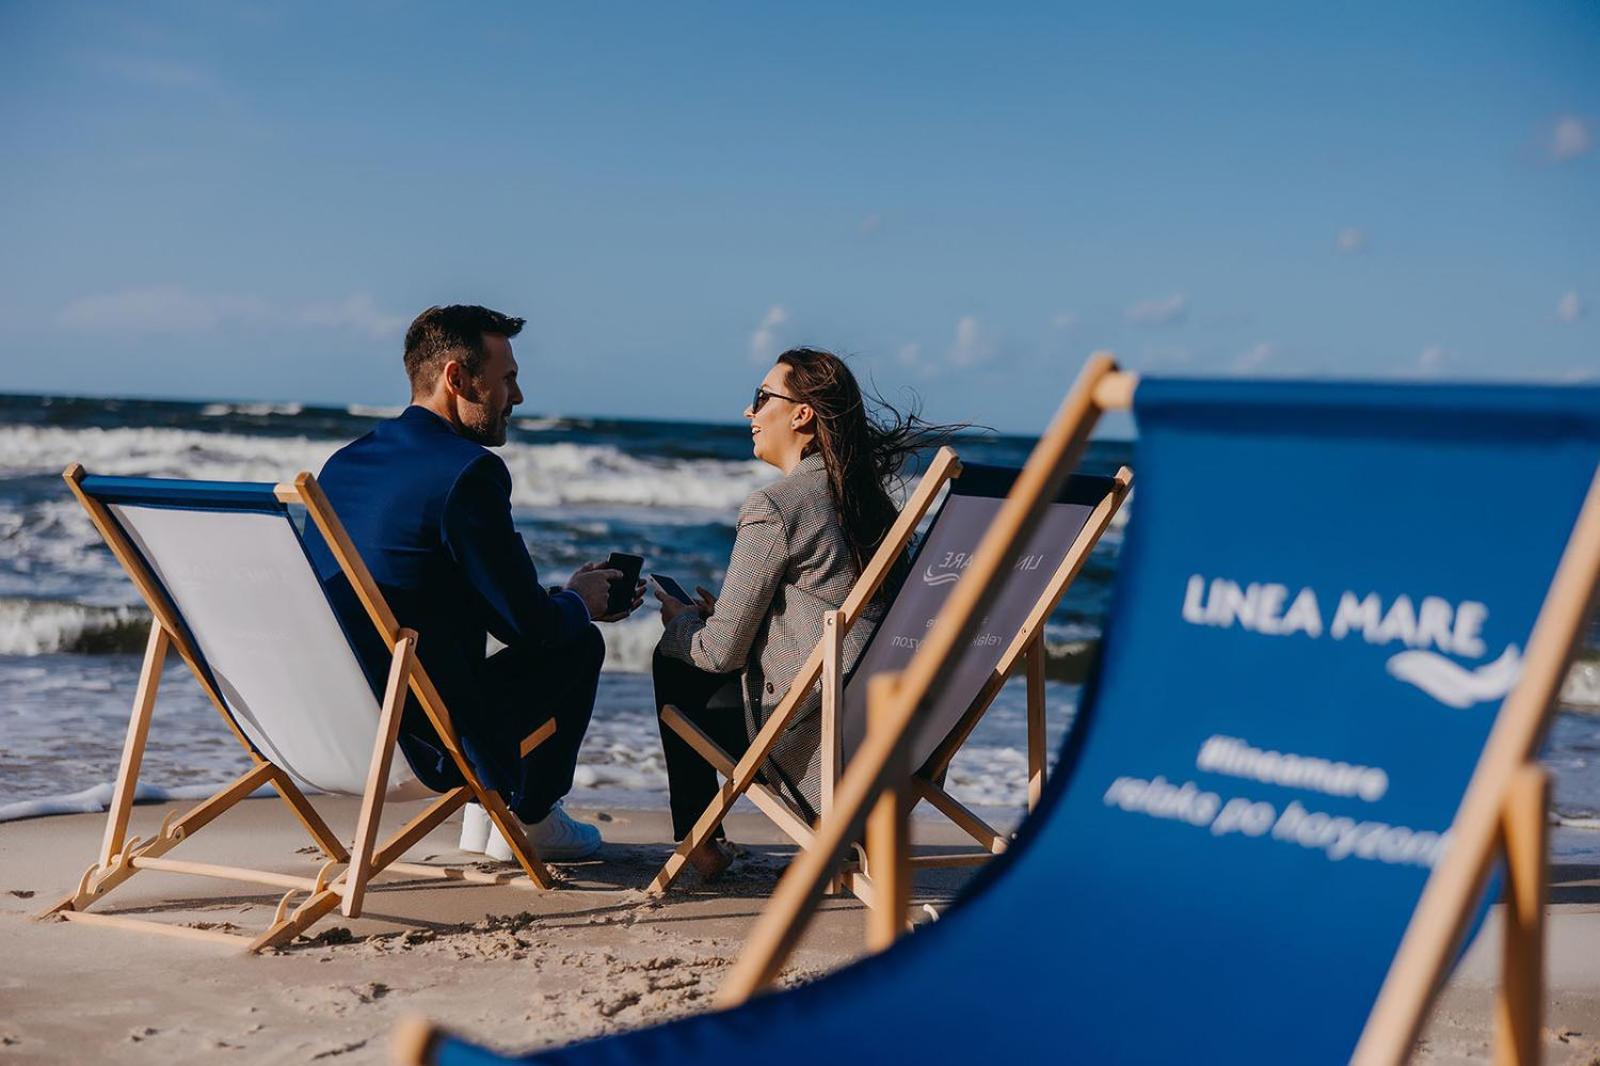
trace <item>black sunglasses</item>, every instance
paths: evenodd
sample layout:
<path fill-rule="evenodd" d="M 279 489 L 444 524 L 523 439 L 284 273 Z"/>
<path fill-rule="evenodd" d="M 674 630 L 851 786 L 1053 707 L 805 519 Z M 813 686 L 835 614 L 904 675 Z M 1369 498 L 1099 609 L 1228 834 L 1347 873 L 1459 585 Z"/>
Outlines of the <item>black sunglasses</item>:
<path fill-rule="evenodd" d="M 759 412 L 766 403 L 768 399 L 775 398 L 797 403 L 801 401 L 797 398 L 775 393 L 768 390 L 763 386 L 757 386 L 750 407 L 752 413 Z"/>

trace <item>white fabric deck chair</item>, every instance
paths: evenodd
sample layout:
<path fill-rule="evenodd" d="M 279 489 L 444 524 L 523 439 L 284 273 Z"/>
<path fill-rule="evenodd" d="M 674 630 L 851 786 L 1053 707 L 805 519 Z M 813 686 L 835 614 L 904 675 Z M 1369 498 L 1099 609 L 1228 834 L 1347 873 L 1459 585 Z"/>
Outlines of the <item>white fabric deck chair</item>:
<path fill-rule="evenodd" d="M 797 846 L 809 847 L 814 833 L 804 814 L 779 790 L 756 777 L 760 767 L 821 678 L 821 818 L 831 810 L 836 781 L 867 733 L 867 679 L 876 673 L 898 670 L 910 660 L 967 564 L 1016 477 L 1015 469 L 962 463 L 951 448 L 939 450 L 841 609 L 825 615 L 823 636 L 776 711 L 737 760 L 672 706 L 661 717 L 726 779 L 723 787 L 649 887 L 658 894 L 674 882 L 690 852 L 713 833 L 740 794 L 747 795 Z M 948 766 L 1019 664 L 1026 668 L 1030 808 L 1040 795 L 1046 770 L 1044 625 L 1130 491 L 1132 473 L 1125 467 L 1113 477 L 1078 475 L 1064 481 L 1018 562 L 1016 579 L 988 613 L 976 650 L 918 717 L 912 755 L 916 793 L 982 847 L 981 852 L 916 855 L 914 866 L 978 865 L 1006 849 L 1006 836 L 952 796 L 940 783 Z M 845 636 L 882 586 L 913 534 L 948 487 L 919 545 L 908 576 L 847 676 L 841 668 Z M 841 872 L 838 884 L 870 902 L 870 881 L 856 861 Z"/>
<path fill-rule="evenodd" d="M 499 796 L 481 785 L 459 747 L 448 710 L 415 655 L 416 635 L 398 624 L 311 474 L 280 485 L 87 476 L 76 463 L 63 475 L 154 616 L 101 849 L 74 892 L 40 915 L 229 943 L 254 952 L 287 942 L 337 907 L 348 917 L 359 916 L 369 879 L 379 873 L 504 883 L 512 877 L 401 862 L 401 856 L 471 798 L 481 803 L 510 844 L 530 883 L 550 888 L 549 874 Z M 128 835 L 129 817 L 168 648 L 180 655 L 251 760 L 252 768 L 182 816 L 172 814 L 150 840 Z M 88 910 L 116 887 L 143 869 L 239 880 L 287 889 L 267 930 L 253 937 Z M 275 789 L 323 852 L 320 869 L 306 876 L 167 858 L 167 853 L 263 785 Z M 289 505 L 302 505 L 325 539 L 393 657 L 381 695 L 376 693 L 339 618 L 326 597 L 290 513 Z M 443 794 L 380 845 L 376 836 L 385 801 L 434 795 L 417 781 L 395 743 L 408 690 L 416 696 L 466 783 Z M 363 797 L 358 824 L 349 849 L 307 801 L 303 788 Z M 552 719 L 523 741 L 524 754 L 555 733 Z"/>

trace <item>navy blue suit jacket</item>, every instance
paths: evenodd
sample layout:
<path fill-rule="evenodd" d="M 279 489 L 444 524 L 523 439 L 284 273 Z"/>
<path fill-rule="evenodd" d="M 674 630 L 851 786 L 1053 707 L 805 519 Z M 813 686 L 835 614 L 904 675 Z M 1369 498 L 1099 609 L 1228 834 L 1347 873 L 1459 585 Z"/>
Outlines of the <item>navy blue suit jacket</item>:
<path fill-rule="evenodd" d="M 547 592 L 511 517 L 511 478 L 503 461 L 489 450 L 458 435 L 445 420 L 422 407 L 412 406 L 331 456 L 317 480 L 400 624 L 418 632 L 418 656 L 443 698 L 470 757 L 477 745 L 519 741 L 501 709 L 486 704 L 481 683 L 488 633 L 513 649 L 549 653 L 578 638 L 590 624 L 587 609 L 575 591 Z M 391 657 L 315 526 L 307 529 L 307 548 L 333 603 L 358 648 L 375 691 L 381 691 Z M 430 724 L 412 699 L 402 722 L 401 746 L 418 777 L 435 790 L 453 787 L 461 780 Z"/>

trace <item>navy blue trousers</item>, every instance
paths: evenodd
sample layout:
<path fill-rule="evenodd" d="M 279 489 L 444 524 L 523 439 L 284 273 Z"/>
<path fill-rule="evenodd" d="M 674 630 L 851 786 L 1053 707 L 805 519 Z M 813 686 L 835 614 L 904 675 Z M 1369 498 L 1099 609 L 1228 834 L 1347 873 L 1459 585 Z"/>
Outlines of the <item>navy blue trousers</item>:
<path fill-rule="evenodd" d="M 579 751 L 591 719 L 605 648 L 600 632 L 592 623 L 578 640 L 556 649 L 503 649 L 486 659 L 470 714 L 456 713 L 453 723 L 469 762 L 485 786 L 497 791 L 516 815 L 528 824 L 544 818 L 555 802 L 570 792 Z M 464 783 L 419 707 L 408 707 L 399 743 L 421 781 L 439 792 Z M 556 721 L 556 733 L 525 756 L 520 756 L 520 742 L 551 717 Z"/>

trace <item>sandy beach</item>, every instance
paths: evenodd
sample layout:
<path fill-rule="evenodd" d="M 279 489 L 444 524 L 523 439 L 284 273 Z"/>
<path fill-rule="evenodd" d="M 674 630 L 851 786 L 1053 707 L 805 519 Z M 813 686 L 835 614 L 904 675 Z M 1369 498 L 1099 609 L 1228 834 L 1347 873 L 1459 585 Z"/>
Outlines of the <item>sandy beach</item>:
<path fill-rule="evenodd" d="M 290 1062 L 382 1063 L 395 1021 L 413 1013 L 428 1016 L 506 1051 L 524 1051 L 703 1011 L 792 851 L 758 815 L 734 816 L 729 834 L 748 849 L 728 878 L 713 887 L 683 882 L 659 902 L 639 892 L 667 854 L 664 814 L 616 809 L 574 812 L 603 826 L 609 842 L 603 860 L 558 866 L 558 890 L 385 879 L 354 923 L 333 915 L 287 949 L 250 959 L 221 946 L 29 918 L 76 882 L 98 843 L 104 819 L 96 815 L 57 816 L 0 824 L 0 957 L 10 961 L 0 979 L 0 1061 L 23 1063 L 223 1061 L 244 1064 Z M 1600 1063 L 1600 867 L 1562 866 L 1553 870 L 1546 1049 L 1552 1063 Z M 1497 917 L 1493 916 L 1447 989 L 1419 1046 L 1419 1062 L 1477 1063 L 1489 1058 L 1493 993 L 1498 971 Z M 145 872 L 112 895 L 101 909 L 152 914 L 167 922 L 257 928 L 268 919 L 277 894 L 220 881 Z M 272 799 L 249 800 L 189 845 L 194 857 L 222 862 L 249 861 L 293 873 L 315 868 L 298 828 Z M 852 898 L 829 902 L 784 979 L 801 982 L 848 962 L 862 951 L 863 911 Z M 960 887 L 961 873 L 929 870 L 919 879 L 917 904 L 944 905 Z M 443 864 L 463 861 L 451 822 L 421 844 L 412 857 Z M 316 802 L 335 826 L 354 819 L 354 800 L 319 796 Z M 955 847 L 950 829 L 929 821 L 917 826 L 926 847 Z M 171 806 L 137 807 L 133 831 L 151 831 Z"/>

